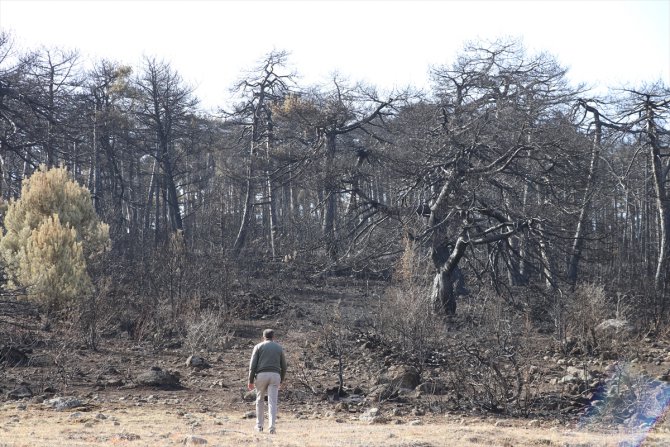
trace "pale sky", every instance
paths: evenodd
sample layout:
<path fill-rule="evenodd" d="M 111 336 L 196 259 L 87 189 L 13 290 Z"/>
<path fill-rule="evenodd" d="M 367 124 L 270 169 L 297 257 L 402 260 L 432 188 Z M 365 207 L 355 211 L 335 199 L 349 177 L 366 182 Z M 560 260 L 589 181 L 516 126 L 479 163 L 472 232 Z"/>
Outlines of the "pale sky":
<path fill-rule="evenodd" d="M 102 0 L 76 1 L 0 0 L 0 28 L 11 32 L 19 48 L 29 49 L 41 46 L 77 49 L 86 57 L 111 59 L 137 67 L 144 54 L 169 62 L 196 91 L 206 109 L 226 105 L 229 88 L 240 75 L 273 49 L 290 51 L 293 67 L 302 75 L 301 85 L 324 81 L 336 70 L 353 81 L 365 81 L 384 89 L 404 86 L 427 87 L 429 67 L 451 62 L 467 40 L 520 37 L 529 51 L 546 51 L 554 55 L 562 65 L 568 67 L 570 80 L 598 87 L 632 86 L 661 79 L 670 86 L 670 0 L 598 1 L 351 1 L 258 1 L 158 1 Z"/>

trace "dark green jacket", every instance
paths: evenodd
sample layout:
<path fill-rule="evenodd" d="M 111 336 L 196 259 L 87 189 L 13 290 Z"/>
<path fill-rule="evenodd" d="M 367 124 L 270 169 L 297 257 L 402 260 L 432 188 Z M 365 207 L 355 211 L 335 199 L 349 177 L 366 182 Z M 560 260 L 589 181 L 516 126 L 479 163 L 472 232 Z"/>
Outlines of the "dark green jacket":
<path fill-rule="evenodd" d="M 267 340 L 256 345 L 253 350 L 249 370 L 249 383 L 254 383 L 257 374 L 263 372 L 273 372 L 280 373 L 282 383 L 286 375 L 287 364 L 283 350 L 280 344 Z"/>

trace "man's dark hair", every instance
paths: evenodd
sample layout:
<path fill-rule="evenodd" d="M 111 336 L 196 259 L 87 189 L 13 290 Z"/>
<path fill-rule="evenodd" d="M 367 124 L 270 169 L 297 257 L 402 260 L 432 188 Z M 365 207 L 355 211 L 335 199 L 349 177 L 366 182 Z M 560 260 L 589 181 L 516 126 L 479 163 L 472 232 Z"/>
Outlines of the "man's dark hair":
<path fill-rule="evenodd" d="M 272 340 L 274 337 L 274 330 L 272 329 L 265 329 L 263 332 L 263 337 L 268 340 Z"/>

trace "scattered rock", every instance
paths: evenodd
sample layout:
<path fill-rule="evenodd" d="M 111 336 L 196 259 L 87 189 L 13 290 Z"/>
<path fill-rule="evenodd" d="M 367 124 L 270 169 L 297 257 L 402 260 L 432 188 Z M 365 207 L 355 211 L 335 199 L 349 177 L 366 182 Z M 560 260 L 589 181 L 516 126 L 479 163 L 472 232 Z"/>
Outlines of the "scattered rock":
<path fill-rule="evenodd" d="M 186 366 L 199 369 L 210 368 L 210 366 L 204 358 L 198 356 L 192 355 L 191 354 L 186 361 Z"/>
<path fill-rule="evenodd" d="M 572 383 L 568 383 L 564 390 L 567 394 L 574 396 L 576 396 L 580 394 L 580 388 L 578 384 Z"/>
<path fill-rule="evenodd" d="M 12 367 L 17 366 L 24 366 L 28 364 L 29 360 L 27 356 L 24 352 L 17 348 L 10 346 L 0 346 L 0 364 L 4 363 L 5 364 Z"/>
<path fill-rule="evenodd" d="M 69 420 L 75 422 L 81 422 L 79 423 L 86 422 L 88 419 L 80 412 L 73 412 L 75 413 L 71 413 L 68 417 Z"/>
<path fill-rule="evenodd" d="M 124 381 L 118 378 L 111 378 L 113 379 L 109 379 L 105 382 L 105 386 L 108 387 L 120 387 L 124 385 Z"/>
<path fill-rule="evenodd" d="M 369 424 L 373 424 L 386 422 L 386 420 L 381 414 L 379 408 L 371 408 L 360 416 L 359 419 L 364 422 L 368 422 Z"/>
<path fill-rule="evenodd" d="M 560 383 L 572 383 L 578 380 L 577 379 L 575 376 L 574 376 L 569 374 L 564 376 L 560 379 Z"/>
<path fill-rule="evenodd" d="M 347 403 L 345 402 L 339 402 L 335 407 L 335 411 L 338 412 L 344 412 L 348 411 L 349 408 Z"/>
<path fill-rule="evenodd" d="M 333 386 L 335 387 L 328 388 L 324 391 L 328 399 L 334 400 L 338 400 L 343 397 L 345 397 L 348 395 L 346 391 L 338 386 Z"/>
<path fill-rule="evenodd" d="M 33 396 L 31 389 L 26 386 L 21 386 L 11 391 L 7 394 L 10 399 L 14 399 L 16 400 L 20 399 L 29 398 Z"/>
<path fill-rule="evenodd" d="M 79 407 L 83 405 L 82 401 L 75 397 L 58 397 L 49 400 L 48 404 L 56 410 L 61 411 L 65 410 Z"/>
<path fill-rule="evenodd" d="M 400 389 L 413 390 L 421 383 L 421 378 L 419 372 L 415 368 L 407 366 L 399 366 L 393 373 L 391 377 L 391 384 L 396 387 Z"/>
<path fill-rule="evenodd" d="M 254 419 L 256 416 L 255 412 L 253 411 L 248 411 L 243 415 L 242 419 Z"/>
<path fill-rule="evenodd" d="M 371 388 L 366 396 L 368 400 L 373 401 L 378 401 L 388 399 L 392 397 L 397 394 L 398 389 L 390 384 L 379 384 Z"/>
<path fill-rule="evenodd" d="M 256 399 L 256 392 L 254 391 L 247 391 L 243 396 L 243 400 L 246 402 L 254 402 Z"/>
<path fill-rule="evenodd" d="M 158 367 L 154 366 L 147 372 L 141 374 L 136 378 L 136 382 L 138 385 L 145 386 L 157 387 L 165 389 L 182 389 L 180 382 L 179 374 L 176 372 L 165 371 Z"/>
<path fill-rule="evenodd" d="M 411 426 L 415 426 L 422 425 L 422 421 L 419 419 L 415 419 L 417 420 L 413 420 L 408 423 Z"/>
<path fill-rule="evenodd" d="M 204 438 L 193 435 L 189 435 L 184 439 L 183 444 L 186 445 L 203 445 L 208 443 L 208 441 Z"/>
<path fill-rule="evenodd" d="M 419 408 L 414 408 L 411 413 L 412 413 L 413 416 L 425 416 L 425 412 L 423 409 Z"/>
<path fill-rule="evenodd" d="M 540 424 L 540 420 L 535 419 L 530 421 L 529 421 L 527 425 L 528 427 L 535 428 L 540 427 L 541 423 Z"/>
<path fill-rule="evenodd" d="M 568 366 L 567 370 L 567 374 L 573 376 L 577 379 L 582 380 L 587 380 L 589 377 L 589 371 L 584 368 L 580 368 L 572 366 Z"/>
<path fill-rule="evenodd" d="M 132 441 L 139 440 L 141 436 L 131 433 L 121 433 L 115 435 L 110 439 L 113 441 Z"/>

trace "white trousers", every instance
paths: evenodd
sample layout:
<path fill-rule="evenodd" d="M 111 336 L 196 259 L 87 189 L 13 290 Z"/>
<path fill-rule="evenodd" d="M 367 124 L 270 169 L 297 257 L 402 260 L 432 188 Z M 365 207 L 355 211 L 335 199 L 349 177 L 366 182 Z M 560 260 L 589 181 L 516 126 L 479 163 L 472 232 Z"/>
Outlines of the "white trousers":
<path fill-rule="evenodd" d="M 268 396 L 268 408 L 270 423 L 269 428 L 271 429 L 275 427 L 277 413 L 278 393 L 279 386 L 281 382 L 281 378 L 279 373 L 269 372 L 261 372 L 256 375 L 255 381 L 256 395 L 256 406 L 257 428 L 263 428 L 264 424 L 264 396 Z"/>

